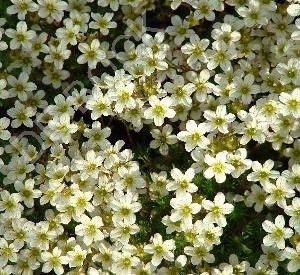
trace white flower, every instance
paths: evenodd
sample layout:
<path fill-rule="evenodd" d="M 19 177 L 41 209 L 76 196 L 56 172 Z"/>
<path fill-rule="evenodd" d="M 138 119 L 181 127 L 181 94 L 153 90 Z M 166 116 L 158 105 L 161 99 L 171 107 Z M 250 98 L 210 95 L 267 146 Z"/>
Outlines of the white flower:
<path fill-rule="evenodd" d="M 14 180 L 18 180 L 22 181 L 25 180 L 27 174 L 28 174 L 34 170 L 34 165 L 28 162 L 30 161 L 26 156 L 22 156 L 20 157 L 13 157 L 7 167 L 9 172 L 8 171 L 7 178 L 8 178 L 14 181 Z M 22 151 L 23 147 L 22 149 L 21 147 L 21 153 Z"/>
<path fill-rule="evenodd" d="M 233 81 L 233 85 L 234 84 L 232 93 L 230 94 L 230 98 L 234 99 L 239 98 L 241 98 L 242 102 L 246 104 L 249 104 L 252 100 L 252 95 L 258 94 L 260 91 L 259 85 L 254 84 L 254 80 L 255 80 L 254 76 L 251 74 L 247 74 L 243 79 L 239 76 L 234 77 Z"/>
<path fill-rule="evenodd" d="M 280 80 L 283 84 L 287 84 L 292 83 L 296 85 L 300 85 L 300 75 L 299 77 L 300 71 L 300 64 L 299 60 L 295 58 L 290 58 L 292 59 L 289 59 L 287 64 L 279 63 L 276 68 L 280 76 Z"/>
<path fill-rule="evenodd" d="M 173 135 L 171 134 L 173 129 L 171 125 L 168 124 L 164 125 L 161 131 L 159 130 L 161 129 L 155 129 L 151 130 L 151 134 L 154 139 L 150 143 L 150 147 L 154 149 L 159 148 L 159 152 L 163 155 L 167 155 L 168 153 L 168 145 L 171 145 L 176 143 L 177 142 L 177 138 L 176 135 Z"/>
<path fill-rule="evenodd" d="M 176 191 L 176 194 L 181 195 L 185 193 L 186 192 L 193 193 L 197 191 L 198 190 L 197 186 L 193 183 L 192 182 L 193 179 L 195 174 L 194 170 L 190 167 L 184 174 L 177 168 L 173 168 L 171 171 L 171 175 L 174 181 L 169 182 L 165 188 L 169 191 Z"/>
<path fill-rule="evenodd" d="M 227 151 L 223 151 L 218 153 L 215 157 L 213 157 L 207 153 L 204 158 L 204 162 L 209 166 L 204 172 L 204 174 L 205 178 L 210 179 L 214 177 L 215 177 L 216 181 L 216 182 L 221 183 L 225 181 L 226 179 L 226 174 L 230 174 L 234 170 L 234 166 L 233 166 L 227 162 L 227 157 L 228 153 Z"/>
<path fill-rule="evenodd" d="M 114 177 L 117 183 L 115 188 L 119 191 L 126 189 L 128 191 L 135 192 L 138 190 L 136 189 L 141 189 L 145 187 L 145 180 L 143 179 L 139 170 L 139 167 L 134 165 L 134 166 L 128 168 L 122 167 L 118 168 L 118 176 Z"/>
<path fill-rule="evenodd" d="M 152 244 L 149 244 L 144 247 L 144 251 L 149 254 L 153 254 L 151 262 L 154 266 L 158 266 L 161 262 L 164 259 L 168 261 L 173 261 L 174 259 L 174 255 L 172 251 L 175 249 L 175 244 L 174 240 L 169 240 L 163 241 L 162 237 L 159 233 L 155 233 L 152 239 Z"/>
<path fill-rule="evenodd" d="M 80 30 L 80 28 L 79 26 L 74 24 L 71 20 L 69 20 L 65 22 L 65 27 L 63 28 L 59 28 L 56 32 L 56 36 L 63 42 L 61 43 L 69 44 L 69 43 L 74 46 L 75 45 L 77 44 L 77 37 Z"/>
<path fill-rule="evenodd" d="M 280 173 L 277 171 L 272 169 L 274 166 L 274 161 L 270 160 L 267 160 L 263 165 L 257 161 L 252 162 L 252 168 L 253 172 L 249 174 L 248 173 L 247 180 L 250 181 L 258 181 L 263 185 L 270 182 L 270 179 L 276 179 L 279 177 Z"/>
<path fill-rule="evenodd" d="M 277 1 L 271 0 L 172 0 L 165 1 L 115 0 L 7 0 L 1 2 L 3 16 L 0 20 L 0 204 L 0 275 L 45 273 L 73 275 L 134 275 L 167 275 L 173 272 L 211 275 L 300 273 L 300 246 L 297 242 L 300 234 L 300 67 L 299 55 L 300 27 L 300 0 Z M 241 249 L 245 260 L 241 262 L 228 248 L 232 239 Z M 255 243 L 261 232 L 267 231 L 259 242 Z M 171 13 L 178 8 L 177 15 Z M 254 259 L 249 251 L 255 252 Z M 255 218 L 261 223 L 258 227 Z"/>
<path fill-rule="evenodd" d="M 72 10 L 70 13 L 70 18 L 65 19 L 64 22 L 68 21 L 66 20 L 71 20 L 74 24 L 79 26 L 80 28 L 80 32 L 82 32 L 86 33 L 88 29 L 88 23 L 90 19 L 90 15 L 87 13 L 81 13 L 76 10 Z"/>
<path fill-rule="evenodd" d="M 295 272 L 299 270 L 300 268 L 300 245 L 298 242 L 295 249 L 294 248 L 286 247 L 284 251 L 285 253 L 286 258 L 290 259 L 289 264 L 288 262 L 287 268 L 289 272 Z"/>
<path fill-rule="evenodd" d="M 295 22 L 295 24 L 297 28 L 297 30 L 292 33 L 291 38 L 294 40 L 299 41 L 300 39 L 300 30 L 299 32 L 300 28 L 300 22 L 299 17 Z"/>
<path fill-rule="evenodd" d="M 34 224 L 26 219 L 22 218 L 20 219 L 16 219 L 12 220 L 11 227 L 11 228 L 7 230 L 4 234 L 4 237 L 6 240 L 13 241 L 14 247 L 17 249 L 21 249 L 30 239 L 30 235 L 33 229 Z"/>
<path fill-rule="evenodd" d="M 8 84 L 12 87 L 7 91 L 10 93 L 10 97 L 14 97 L 18 96 L 18 97 L 21 101 L 25 101 L 26 100 L 28 96 L 27 95 L 28 93 L 33 91 L 37 89 L 37 85 L 32 82 L 29 82 L 29 76 L 27 73 L 23 72 L 19 75 L 18 79 L 11 75 L 8 76 L 7 80 Z"/>
<path fill-rule="evenodd" d="M 279 97 L 280 100 L 283 104 L 283 113 L 286 114 L 290 114 L 294 116 L 295 118 L 299 118 L 300 116 L 300 89 L 298 88 L 297 88 L 291 93 L 281 93 Z"/>
<path fill-rule="evenodd" d="M 77 131 L 78 130 L 78 126 L 76 124 L 72 123 L 71 122 L 70 116 L 68 114 L 64 114 L 59 117 L 54 117 L 53 120 L 49 121 L 49 127 L 52 131 L 51 135 L 50 136 L 51 140 L 56 141 L 60 141 L 67 144 L 72 140 L 71 135 Z"/>
<path fill-rule="evenodd" d="M 225 273 L 225 274 L 229 274 L 227 273 L 226 272 L 238 272 L 242 273 L 246 271 L 249 267 L 249 263 L 246 261 L 240 262 L 238 258 L 235 254 L 230 254 L 229 259 L 229 264 L 225 264 L 221 263 L 220 265 L 220 269 L 226 271 Z"/>
<path fill-rule="evenodd" d="M 5 265 L 7 266 L 3 267 L 0 274 L 3 275 L 9 275 L 13 274 L 14 269 L 15 271 L 14 266 L 10 265 Z"/>
<path fill-rule="evenodd" d="M 87 99 L 87 90 L 88 89 L 84 88 L 79 91 L 76 88 L 72 93 L 71 100 L 75 110 L 80 110 L 83 104 L 86 103 Z"/>
<path fill-rule="evenodd" d="M 63 185 L 60 184 L 60 183 L 53 181 L 50 182 L 44 185 L 40 188 L 43 194 L 43 195 L 40 199 L 40 204 L 43 205 L 44 205 L 49 202 L 53 205 L 55 204 L 55 196 L 57 192 L 61 192 L 63 189 Z"/>
<path fill-rule="evenodd" d="M 187 261 L 187 257 L 185 255 L 181 255 L 177 257 L 175 262 L 176 266 L 183 267 L 186 265 Z"/>
<path fill-rule="evenodd" d="M 217 28 L 213 29 L 211 35 L 213 39 L 225 42 L 227 44 L 231 44 L 240 40 L 241 36 L 241 34 L 237 31 L 233 31 L 231 25 L 227 23 L 223 23 Z M 217 25 L 216 23 L 215 25 Z"/>
<path fill-rule="evenodd" d="M 139 231 L 139 227 L 135 223 L 131 223 L 120 221 L 114 223 L 115 227 L 116 228 L 112 230 L 110 234 L 110 237 L 114 240 L 116 240 L 120 242 L 125 245 L 126 244 L 128 244 L 130 237 L 130 236 L 135 234 Z"/>
<path fill-rule="evenodd" d="M 94 242 L 104 239 L 104 234 L 100 231 L 100 227 L 103 226 L 102 218 L 98 216 L 91 218 L 83 214 L 80 218 L 80 224 L 75 227 L 75 231 L 76 235 L 83 237 L 83 242 L 88 246 L 92 244 Z"/>
<path fill-rule="evenodd" d="M 132 269 L 138 266 L 138 265 L 140 261 L 138 257 L 134 256 L 133 257 L 134 251 L 134 249 L 130 246 L 125 246 L 125 247 L 122 252 L 115 252 L 113 253 L 113 257 L 114 261 L 112 267 L 112 271 L 116 274 L 132 275 Z"/>
<path fill-rule="evenodd" d="M 232 177 L 237 178 L 247 170 L 251 168 L 252 161 L 250 159 L 246 159 L 247 155 L 247 150 L 244 148 L 238 148 L 235 153 L 229 153 L 227 156 L 227 162 L 233 166 L 235 170 L 232 172 L 231 173 Z"/>
<path fill-rule="evenodd" d="M 34 38 L 35 34 L 36 35 L 34 31 L 30 30 L 27 30 L 27 25 L 25 21 L 21 21 L 17 23 L 16 30 L 10 29 L 8 29 L 6 30 L 6 34 L 9 38 L 13 38 L 12 39 L 10 42 L 10 48 L 13 50 L 20 48 L 21 46 L 26 47 L 30 47 L 30 40 Z"/>
<path fill-rule="evenodd" d="M 216 244 L 216 245 L 221 243 L 220 240 L 221 235 L 223 234 L 223 230 L 222 227 L 216 226 L 212 223 L 204 221 L 198 220 L 194 223 L 194 227 L 198 228 L 200 229 L 199 236 L 208 246 Z"/>
<path fill-rule="evenodd" d="M 168 183 L 167 174 L 165 171 L 161 171 L 160 173 L 150 173 L 151 179 L 153 182 L 154 183 L 150 183 L 150 191 L 154 193 L 154 194 L 158 194 L 157 193 L 163 196 L 168 194 L 166 187 Z"/>
<path fill-rule="evenodd" d="M 141 47 L 137 47 L 137 52 L 140 57 L 140 61 L 143 66 L 143 70 L 145 75 L 149 76 L 156 70 L 160 71 L 164 71 L 168 69 L 168 65 L 169 64 L 164 61 L 165 57 L 165 53 L 162 51 L 155 52 L 150 48 Z"/>
<path fill-rule="evenodd" d="M 53 20 L 60 22 L 64 14 L 64 11 L 67 10 L 68 5 L 67 4 L 66 2 L 59 0 L 38 0 L 39 6 L 38 15 L 42 18 L 47 18 L 47 19 L 49 23 L 53 22 Z"/>
<path fill-rule="evenodd" d="M 129 19 L 127 19 L 126 24 L 128 26 L 126 30 L 125 31 L 125 35 L 128 36 L 133 36 L 133 38 L 138 42 L 146 31 L 146 28 L 145 28 L 142 16 L 138 16 L 135 20 Z"/>
<path fill-rule="evenodd" d="M 38 269 L 40 266 L 40 264 L 36 256 L 34 257 L 32 256 L 34 249 L 31 251 L 29 250 L 21 251 L 19 255 L 18 260 L 15 266 L 14 267 L 14 271 L 21 274 L 23 273 L 32 275 L 34 271 Z"/>
<path fill-rule="evenodd" d="M 47 49 L 47 53 L 49 54 L 45 57 L 45 61 L 49 63 L 53 63 L 56 68 L 58 69 L 62 69 L 64 64 L 64 60 L 68 59 L 70 57 L 71 53 L 71 51 L 66 48 L 66 44 L 65 43 L 61 43 L 56 46 L 50 45 Z"/>
<path fill-rule="evenodd" d="M 291 171 L 287 170 L 286 170 L 282 172 L 282 176 L 286 178 L 288 184 L 294 188 L 296 188 L 299 192 L 300 190 L 300 166 L 299 164 L 295 164 L 291 166 Z"/>
<path fill-rule="evenodd" d="M 181 49 L 183 53 L 188 55 L 187 63 L 191 66 L 197 62 L 198 61 L 205 63 L 207 62 L 207 58 L 205 54 L 205 51 L 209 44 L 209 40 L 208 39 L 204 39 L 200 40 L 199 36 L 195 34 L 190 37 L 190 43 L 185 44 Z"/>
<path fill-rule="evenodd" d="M 80 43 L 78 46 L 79 49 L 83 54 L 78 57 L 77 61 L 79 64 L 83 64 L 88 63 L 88 67 L 91 69 L 95 69 L 98 63 L 102 60 L 106 58 L 106 54 L 105 53 L 100 47 L 100 43 L 98 39 L 93 39 L 90 45 L 86 43 Z"/>
<path fill-rule="evenodd" d="M 87 255 L 87 251 L 82 249 L 79 245 L 76 245 L 72 250 L 67 252 L 67 255 L 70 268 L 71 267 L 75 267 L 82 266 L 85 259 Z"/>
<path fill-rule="evenodd" d="M 293 148 L 289 148 L 285 149 L 284 154 L 287 157 L 289 157 L 289 165 L 298 164 L 300 159 L 300 153 L 299 155 L 300 149 L 300 139 L 296 139 L 293 144 Z M 297 176 L 296 179 L 297 181 Z M 297 172 L 296 173 L 297 175 Z"/>
<path fill-rule="evenodd" d="M 254 210 L 257 212 L 261 212 L 263 209 L 267 195 L 267 194 L 264 190 L 264 189 L 259 186 L 255 184 L 254 183 L 251 187 L 251 191 L 250 193 L 246 193 L 247 196 L 245 200 L 245 205 L 248 207 L 252 207 L 253 203 L 254 205 Z"/>
<path fill-rule="evenodd" d="M 51 85 L 56 89 L 62 86 L 62 81 L 67 79 L 70 75 L 70 73 L 69 72 L 65 70 L 61 70 L 54 67 L 50 69 L 46 69 L 44 72 L 45 75 L 42 80 L 43 84 L 50 85 Z"/>
<path fill-rule="evenodd" d="M 55 237 L 56 239 L 56 232 L 52 230 L 50 230 L 48 222 L 42 221 L 35 225 L 33 232 L 31 232 L 30 245 L 33 247 L 38 247 L 43 250 L 48 250 L 49 248 L 49 244 Z"/>
<path fill-rule="evenodd" d="M 91 13 L 91 17 L 96 21 L 92 21 L 89 25 L 90 28 L 95 29 L 99 29 L 100 32 L 104 35 L 108 35 L 109 33 L 109 29 L 118 27 L 117 26 L 117 23 L 111 20 L 113 17 L 113 13 L 106 13 L 103 15 L 96 13 Z"/>
<path fill-rule="evenodd" d="M 217 223 L 220 227 L 225 227 L 227 223 L 224 215 L 230 214 L 233 210 L 234 209 L 233 205 L 229 204 L 230 203 L 225 203 L 225 198 L 224 194 L 219 192 L 215 197 L 213 202 L 212 202 L 208 200 L 203 200 L 202 204 L 203 208 L 209 211 L 204 220 L 209 222 L 213 222 Z"/>
<path fill-rule="evenodd" d="M 73 11 L 77 11 L 83 13 L 87 13 L 91 11 L 91 6 L 90 8 L 87 4 L 87 2 L 92 2 L 89 0 L 88 1 L 82 0 L 69 0 L 68 3 L 68 11 L 72 12 Z"/>
<path fill-rule="evenodd" d="M 92 128 L 90 129 L 85 129 L 84 134 L 84 136 L 88 138 L 88 143 L 92 145 L 92 146 L 96 146 L 97 145 L 101 147 L 99 148 L 105 148 L 109 145 L 109 141 L 106 139 L 110 136 L 111 132 L 111 129 L 107 127 L 103 128 L 102 129 L 101 124 L 99 121 L 95 121 L 94 123 L 93 121 Z"/>
<path fill-rule="evenodd" d="M 10 14 L 17 14 L 19 20 L 24 20 L 28 12 L 34 12 L 38 10 L 38 5 L 31 0 L 12 0 L 10 1 L 14 4 L 7 8 L 7 13 Z"/>
<path fill-rule="evenodd" d="M 100 242 L 98 246 L 99 253 L 95 254 L 92 259 L 96 262 L 101 262 L 103 268 L 108 269 L 110 268 L 113 261 L 113 256 L 114 248 L 105 241 L 101 242 Z"/>
<path fill-rule="evenodd" d="M 257 101 L 257 105 L 260 115 L 266 116 L 270 121 L 276 121 L 277 115 L 279 112 L 279 106 L 278 97 L 276 96 L 271 96 L 268 98 L 262 98 L 258 100 Z"/>
<path fill-rule="evenodd" d="M 146 119 L 153 119 L 156 126 L 161 126 L 163 123 L 165 118 L 173 118 L 176 114 L 174 110 L 170 108 L 172 104 L 172 100 L 168 97 L 162 98 L 164 99 L 159 100 L 157 96 L 152 96 L 149 98 L 149 102 L 151 106 L 151 107 L 146 110 L 145 109 L 144 115 Z"/>
<path fill-rule="evenodd" d="M 300 4 L 290 4 L 287 8 L 287 10 L 288 14 L 295 17 L 296 16 L 300 15 Z"/>
<path fill-rule="evenodd" d="M 278 267 L 278 263 L 279 261 L 283 261 L 285 259 L 284 252 L 285 251 L 280 250 L 275 246 L 269 246 L 261 245 L 262 249 L 262 251 L 265 253 L 261 255 L 258 261 L 259 262 L 270 265 L 271 267 L 276 268 Z"/>
<path fill-rule="evenodd" d="M 285 239 L 290 238 L 293 234 L 293 230 L 289 228 L 284 228 L 285 222 L 284 218 L 281 214 L 275 218 L 275 223 L 270 222 L 272 221 L 265 220 L 262 224 L 263 229 L 268 233 L 264 238 L 263 241 L 264 245 L 269 246 L 274 245 L 280 249 L 284 249 L 285 247 Z"/>
<path fill-rule="evenodd" d="M 201 265 L 202 261 L 204 261 L 208 263 L 213 263 L 215 260 L 215 258 L 213 254 L 209 253 L 209 252 L 212 247 L 211 245 L 208 245 L 201 240 L 199 239 L 198 239 L 194 242 L 193 246 L 188 246 L 184 248 L 184 253 L 191 256 L 191 263 L 194 265 Z"/>
<path fill-rule="evenodd" d="M 111 102 L 110 98 L 106 95 L 103 95 L 103 94 L 99 88 L 95 88 L 97 89 L 93 89 L 92 95 L 89 98 L 86 105 L 86 108 L 92 111 L 91 117 L 93 120 L 97 120 L 101 115 L 106 116 L 110 115 L 112 112 L 111 107 L 110 109 Z"/>
<path fill-rule="evenodd" d="M 195 94 L 196 99 L 200 102 L 204 102 L 207 98 L 207 94 L 211 93 L 215 87 L 216 86 L 212 83 L 208 81 L 211 75 L 210 71 L 206 69 L 203 69 L 198 75 L 195 71 L 191 71 L 187 73 L 187 79 L 192 82 L 195 86 L 196 87 Z"/>
<path fill-rule="evenodd" d="M 135 213 L 139 211 L 140 210 L 142 206 L 141 205 L 137 200 L 138 198 L 136 193 L 134 194 L 129 192 L 125 194 L 121 192 L 115 194 L 115 196 L 110 203 L 111 208 L 114 212 L 113 217 L 113 221 L 117 222 L 122 220 L 126 222 L 127 221 L 130 223 L 134 223 L 136 219 Z"/>
<path fill-rule="evenodd" d="M 164 84 L 164 88 L 167 93 L 171 94 L 171 99 L 175 102 L 179 104 L 183 104 L 186 106 L 190 106 L 192 103 L 191 95 L 195 90 L 195 86 L 193 83 L 189 83 L 185 84 L 185 79 L 181 76 L 174 76 L 172 84 L 171 82 L 167 82 Z"/>
<path fill-rule="evenodd" d="M 134 88 L 134 84 L 132 83 L 125 84 L 121 83 L 117 83 L 115 89 L 115 91 L 111 92 L 111 99 L 115 101 L 116 102 L 114 110 L 118 113 L 122 113 L 125 108 L 129 108 L 130 109 L 134 107 L 135 106 L 135 102 L 133 98 Z"/>
<path fill-rule="evenodd" d="M 276 184 L 268 183 L 267 182 L 264 186 L 264 190 L 268 193 L 270 194 L 266 199 L 265 203 L 268 205 L 272 205 L 276 202 L 280 207 L 284 207 L 286 204 L 286 198 L 290 198 L 295 196 L 295 192 L 286 181 L 285 177 L 280 177 L 276 180 Z"/>
<path fill-rule="evenodd" d="M 8 93 L 6 89 L 5 91 L 5 88 L 7 84 L 6 80 L 4 79 L 0 79 L 0 99 L 4 99 L 9 98 L 9 94 Z M 1 48 L 1 43 L 0 45 L 0 50 Z M 0 64 L 0 69 L 1 67 L 1 62 Z"/>
<path fill-rule="evenodd" d="M 296 232 L 300 232 L 300 198 L 297 197 L 292 199 L 292 204 L 284 207 L 284 212 L 291 217 L 289 221 L 289 226 L 294 228 Z"/>
<path fill-rule="evenodd" d="M 172 0 L 171 4 L 171 8 L 174 10 L 176 10 L 180 5 L 183 0 Z"/>
<path fill-rule="evenodd" d="M 166 227 L 166 232 L 167 234 L 171 234 L 171 233 L 176 231 L 180 232 L 182 231 L 181 226 L 181 221 L 173 222 L 171 221 L 169 216 L 164 216 L 162 220 L 162 222 Z"/>
<path fill-rule="evenodd" d="M 289 134 L 287 134 L 285 130 L 277 131 L 279 132 L 274 132 L 270 133 L 267 137 L 267 141 L 272 142 L 272 148 L 277 151 L 278 151 L 281 149 L 283 144 L 292 144 L 294 140 L 293 139 Z"/>
<path fill-rule="evenodd" d="M 227 114 L 226 108 L 227 107 L 223 105 L 219 105 L 216 110 L 215 112 L 208 110 L 207 109 L 204 113 L 204 117 L 208 120 L 207 124 L 209 127 L 211 131 L 212 131 L 216 129 L 220 132 L 224 134 L 228 133 L 228 124 L 232 123 L 235 119 L 235 115 L 231 114 L 232 113 Z"/>
<path fill-rule="evenodd" d="M 0 238 L 0 268 L 4 268 L 7 265 L 8 261 L 13 262 L 17 262 L 18 258 L 17 251 L 18 253 L 18 249 L 16 249 L 13 243 L 9 244 L 4 238 Z"/>
<path fill-rule="evenodd" d="M 47 273 L 48 273 L 52 270 L 56 273 L 54 274 L 59 274 L 59 275 L 64 273 L 64 270 L 62 265 L 66 265 L 68 263 L 68 259 L 66 256 L 62 256 L 62 250 L 57 247 L 55 247 L 52 252 L 44 251 L 41 255 L 42 260 L 45 262 L 42 269 L 42 272 Z"/>
<path fill-rule="evenodd" d="M 99 170 L 99 166 L 102 165 L 103 157 L 100 155 L 96 154 L 94 150 L 89 150 L 86 154 L 85 159 L 82 159 L 74 160 L 74 165 L 72 170 L 78 171 L 82 171 L 81 172 L 80 176 L 81 180 L 85 180 L 89 178 L 90 177 L 96 179 L 98 178 Z"/>
<path fill-rule="evenodd" d="M 209 141 L 204 135 L 205 133 L 209 131 L 209 126 L 205 123 L 201 123 L 197 125 L 195 121 L 193 120 L 189 120 L 186 124 L 186 131 L 183 131 L 179 132 L 177 136 L 179 140 L 186 142 L 185 147 L 186 151 L 190 152 L 191 151 L 197 146 L 202 149 L 205 149 L 210 142 Z"/>
<path fill-rule="evenodd" d="M 43 32 L 39 34 L 34 35 L 36 36 L 31 40 L 31 43 L 30 48 L 24 48 L 28 51 L 31 51 L 33 55 L 34 55 L 38 56 L 41 52 L 44 53 L 48 52 L 47 51 L 47 43 L 45 43 L 47 40 L 47 33 Z"/>
<path fill-rule="evenodd" d="M 213 11 L 215 9 L 217 9 L 217 1 L 215 0 L 209 0 L 211 1 L 205 0 L 200 0 L 196 1 L 191 1 L 192 6 L 196 9 L 195 14 L 195 18 L 198 20 L 204 18 L 209 21 L 213 21 L 215 19 L 215 15 Z"/>
<path fill-rule="evenodd" d="M 79 217 L 86 211 L 88 212 L 92 212 L 94 209 L 94 207 L 90 201 L 92 199 L 93 195 L 93 193 L 89 191 L 84 192 L 79 190 L 76 190 L 70 200 L 70 204 L 74 207 L 76 215 Z"/>
<path fill-rule="evenodd" d="M 11 126 L 14 128 L 17 128 L 21 126 L 21 124 L 23 124 L 28 127 L 30 128 L 33 127 L 33 122 L 31 118 L 32 117 L 34 116 L 36 112 L 37 111 L 30 107 L 27 107 L 18 101 L 15 102 L 15 107 L 8 110 L 7 112 L 10 117 L 15 119 L 11 122 Z"/>
<path fill-rule="evenodd" d="M 21 200 L 23 201 L 26 207 L 31 208 L 34 206 L 34 200 L 35 198 L 39 198 L 42 194 L 42 193 L 40 190 L 36 189 L 34 189 L 34 185 L 35 183 L 33 179 L 28 179 L 23 183 L 19 181 L 16 181 L 14 185 L 16 190 L 20 195 Z"/>
<path fill-rule="evenodd" d="M 264 118 L 265 117 L 253 117 L 251 114 L 247 113 L 247 115 L 244 111 L 240 111 L 238 114 L 239 118 L 244 121 L 244 122 L 236 126 L 236 132 L 243 135 L 240 140 L 240 144 L 244 145 L 246 144 L 252 139 L 256 141 L 261 144 L 261 143 L 265 142 L 266 136 L 268 133 L 268 125 Z"/>
<path fill-rule="evenodd" d="M 0 198 L 1 196 L 0 203 L 0 211 L 5 211 L 4 214 L 5 216 L 10 217 L 16 217 L 14 218 L 20 217 L 22 212 L 24 208 L 23 207 L 19 202 L 21 201 L 20 195 L 17 193 L 10 194 L 7 190 L 4 190 L 0 192 Z"/>
<path fill-rule="evenodd" d="M 10 124 L 10 120 L 8 118 L 4 117 L 0 119 L 0 139 L 3 140 L 7 140 L 11 137 L 11 133 L 7 130 L 6 130 Z"/>
<path fill-rule="evenodd" d="M 0 167 L 4 165 L 4 163 L 2 159 L 1 158 L 1 154 L 2 156 L 4 152 L 4 148 L 2 147 L 0 147 Z"/>
<path fill-rule="evenodd" d="M 255 25 L 265 25 L 269 22 L 268 21 L 267 11 L 261 7 L 259 1 L 251 0 L 248 7 L 241 7 L 237 9 L 238 14 L 245 18 L 244 22 L 247 27 L 251 27 Z"/>
<path fill-rule="evenodd" d="M 229 46 L 222 41 L 217 41 L 213 42 L 212 47 L 213 49 L 207 51 L 208 57 L 209 60 L 207 64 L 207 69 L 212 70 L 220 66 L 222 70 L 226 71 L 231 65 L 230 60 L 234 59 L 236 55 L 236 51 L 234 47 L 230 44 Z"/>
<path fill-rule="evenodd" d="M 119 8 L 119 0 L 98 0 L 98 5 L 102 7 L 104 7 L 109 6 L 114 12 L 118 10 Z"/>
<path fill-rule="evenodd" d="M 53 162 L 48 164 L 45 174 L 48 178 L 50 183 L 55 183 L 53 184 L 61 183 L 64 179 L 66 175 L 69 171 L 69 166 L 65 165 L 61 164 L 63 163 L 56 164 Z"/>
<path fill-rule="evenodd" d="M 184 194 L 176 196 L 176 198 L 171 199 L 170 204 L 173 208 L 174 210 L 171 214 L 170 219 L 172 222 L 176 222 L 180 220 L 184 223 L 187 224 L 192 224 L 192 219 L 194 214 L 196 214 L 200 211 L 201 207 L 202 206 L 197 203 L 192 203 L 192 196 L 191 194 L 186 192 Z"/>
<path fill-rule="evenodd" d="M 182 21 L 182 19 L 177 15 L 175 15 L 171 17 L 171 20 L 172 26 L 168 26 L 166 30 L 166 32 L 173 36 L 175 36 L 174 41 L 176 45 L 180 45 L 184 40 L 186 38 L 191 36 L 194 32 L 193 30 L 189 29 L 189 25 L 187 21 Z"/>

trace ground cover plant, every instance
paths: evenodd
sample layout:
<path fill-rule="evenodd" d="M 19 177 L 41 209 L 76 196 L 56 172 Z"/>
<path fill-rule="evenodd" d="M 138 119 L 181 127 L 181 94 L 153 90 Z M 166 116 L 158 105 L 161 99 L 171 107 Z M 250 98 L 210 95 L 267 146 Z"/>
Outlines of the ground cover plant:
<path fill-rule="evenodd" d="M 300 274 L 300 17 L 300 4 L 298 0 L 17 0 L 1 0 L 0 5 L 0 275 L 18 274 L 119 275 L 173 274 L 230 275 L 247 274 L 251 275 Z"/>

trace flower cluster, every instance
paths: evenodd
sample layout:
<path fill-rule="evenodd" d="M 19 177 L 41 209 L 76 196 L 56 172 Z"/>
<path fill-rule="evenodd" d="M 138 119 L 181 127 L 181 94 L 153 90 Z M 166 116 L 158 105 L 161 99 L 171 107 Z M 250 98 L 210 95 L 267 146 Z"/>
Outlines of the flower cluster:
<path fill-rule="evenodd" d="M 266 0 L 6 0 L 0 9 L 0 275 L 63 274 L 71 275 L 192 274 L 210 275 L 257 274 L 273 275 L 300 272 L 300 20 L 300 4 L 298 0 L 283 1 Z"/>

